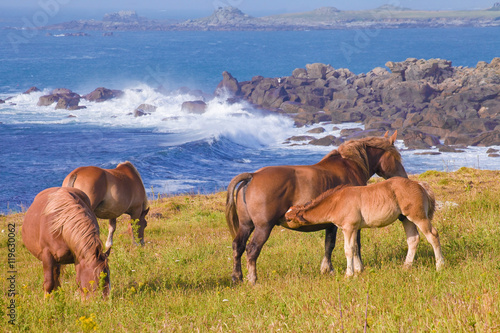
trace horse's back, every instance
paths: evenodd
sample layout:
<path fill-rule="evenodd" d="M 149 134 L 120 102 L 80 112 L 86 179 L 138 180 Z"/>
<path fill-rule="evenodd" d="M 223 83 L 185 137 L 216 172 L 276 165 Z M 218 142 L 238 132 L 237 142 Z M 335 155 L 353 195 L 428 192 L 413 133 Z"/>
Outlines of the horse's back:
<path fill-rule="evenodd" d="M 40 260 L 43 249 L 47 249 L 57 257 L 63 258 L 69 261 L 71 256 L 69 249 L 59 235 L 52 233 L 50 227 L 52 222 L 50 212 L 46 211 L 48 205 L 54 200 L 56 200 L 67 193 L 71 196 L 65 196 L 63 200 L 79 204 L 85 209 L 90 210 L 90 201 L 84 192 L 76 188 L 62 187 L 52 187 L 42 191 L 37 195 L 25 214 L 24 221 L 22 227 L 22 235 L 23 241 L 27 249 Z"/>

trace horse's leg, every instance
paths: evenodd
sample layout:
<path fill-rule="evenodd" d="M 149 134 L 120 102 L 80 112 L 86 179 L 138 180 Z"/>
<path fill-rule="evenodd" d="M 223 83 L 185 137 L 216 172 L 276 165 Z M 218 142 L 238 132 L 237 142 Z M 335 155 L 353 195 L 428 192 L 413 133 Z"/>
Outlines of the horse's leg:
<path fill-rule="evenodd" d="M 109 219 L 108 237 L 106 243 L 106 247 L 109 248 L 112 246 L 113 242 L 113 235 L 116 229 L 116 218 L 114 219 Z"/>
<path fill-rule="evenodd" d="M 416 221 L 417 225 L 433 248 L 435 256 L 436 262 L 436 268 L 438 271 L 443 268 L 444 264 L 444 259 L 441 248 L 440 244 L 438 231 L 434 228 L 429 219 L 424 219 L 426 220 Z"/>
<path fill-rule="evenodd" d="M 344 240 L 344 247 L 346 259 L 347 263 L 345 276 L 350 277 L 354 275 L 353 258 L 357 253 L 356 242 L 356 238 L 357 232 L 351 229 L 347 228 L 343 228 Z"/>
<path fill-rule="evenodd" d="M 253 226 L 242 224 L 239 228 L 236 236 L 233 241 L 232 245 L 233 251 L 233 268 L 232 279 L 233 283 L 235 283 L 243 280 L 243 276 L 241 262 L 241 258 L 246 248 L 246 244 L 250 235 L 253 230 Z"/>
<path fill-rule="evenodd" d="M 355 244 L 356 248 L 356 254 L 354 257 L 354 263 L 353 261 L 355 273 L 356 272 L 361 272 L 364 270 L 364 266 L 361 257 L 361 229 L 357 229 L 356 236 L 357 244 Z"/>
<path fill-rule="evenodd" d="M 247 262 L 248 278 L 249 282 L 253 285 L 256 283 L 257 279 L 256 262 L 259 255 L 263 246 L 268 239 L 274 225 L 270 223 L 266 223 L 262 226 L 263 225 L 256 226 L 253 236 L 246 249 L 247 253 Z"/>
<path fill-rule="evenodd" d="M 409 268 L 412 266 L 416 252 L 416 251 L 420 238 L 416 225 L 405 217 L 400 221 L 402 221 L 405 231 L 407 238 L 408 250 L 404 265 L 405 268 Z"/>
<path fill-rule="evenodd" d="M 41 259 L 42 259 L 44 275 L 44 280 L 43 287 L 46 295 L 52 292 L 55 288 L 60 286 L 59 280 L 59 276 L 54 273 L 59 272 L 56 262 L 49 250 L 45 249 L 42 253 Z"/>
<path fill-rule="evenodd" d="M 335 247 L 337 231 L 338 230 L 337 226 L 333 225 L 325 229 L 325 254 L 323 260 L 322 258 L 321 266 L 320 270 L 322 274 L 333 273 L 333 266 L 331 260 L 332 252 Z"/>

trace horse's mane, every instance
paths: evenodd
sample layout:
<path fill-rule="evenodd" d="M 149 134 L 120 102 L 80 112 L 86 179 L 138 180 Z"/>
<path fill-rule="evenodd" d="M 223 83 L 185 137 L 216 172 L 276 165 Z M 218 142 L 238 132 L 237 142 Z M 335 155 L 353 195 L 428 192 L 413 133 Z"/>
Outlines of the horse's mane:
<path fill-rule="evenodd" d="M 89 207 L 82 205 L 82 200 L 76 195 L 62 188 L 50 194 L 47 205 L 44 209 L 43 214 L 47 217 L 50 224 L 49 231 L 54 234 L 60 233 L 64 240 L 76 257 L 85 257 L 95 254 L 97 248 L 102 253 L 103 245 L 99 237 L 99 227 L 95 216 Z"/>
<path fill-rule="evenodd" d="M 366 148 L 369 147 L 378 148 L 390 153 L 398 162 L 401 162 L 401 155 L 397 149 L 390 141 L 390 140 L 384 137 L 367 137 L 362 139 L 350 140 L 343 143 L 336 149 L 327 154 L 321 161 L 322 161 L 336 155 L 340 155 L 342 158 L 350 160 L 359 165 L 368 180 L 370 176 L 369 171 L 368 155 L 367 157 Z"/>
<path fill-rule="evenodd" d="M 126 166 L 128 167 L 134 172 L 141 182 L 144 189 L 144 184 L 142 179 L 138 171 L 134 165 L 129 161 L 124 161 L 126 162 L 119 163 L 117 166 L 117 168 L 121 166 Z M 146 210 L 149 206 L 147 195 L 145 195 L 144 198 L 143 206 L 143 210 Z"/>

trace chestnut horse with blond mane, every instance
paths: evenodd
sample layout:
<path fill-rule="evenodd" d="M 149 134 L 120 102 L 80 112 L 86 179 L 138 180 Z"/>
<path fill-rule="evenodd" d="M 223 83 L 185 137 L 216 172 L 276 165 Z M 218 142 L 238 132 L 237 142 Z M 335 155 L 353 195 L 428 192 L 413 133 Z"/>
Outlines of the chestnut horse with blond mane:
<path fill-rule="evenodd" d="M 247 254 L 248 280 L 254 285 L 257 279 L 256 261 L 273 228 L 281 223 L 285 214 L 291 206 L 305 204 L 327 190 L 342 184 L 365 185 L 371 176 L 375 174 L 387 179 L 395 176 L 408 177 L 401 161 L 401 156 L 394 144 L 397 136 L 396 132 L 389 139 L 387 132 L 384 137 L 371 137 L 345 142 L 325 156 L 321 161 L 313 165 L 291 166 L 275 166 L 265 167 L 253 173 L 243 173 L 233 178 L 227 188 L 226 219 L 233 238 L 233 269 L 232 278 L 233 282 L 242 280 L 241 257 L 246 248 Z M 325 254 L 321 264 L 321 273 L 333 272 L 331 256 L 335 243 L 337 228 L 334 224 L 301 227 L 294 230 L 309 232 L 325 229 Z M 254 235 L 247 246 L 247 241 L 253 231 Z"/>
<path fill-rule="evenodd" d="M 328 225 L 332 223 L 343 230 L 344 238 L 344 246 L 347 263 L 346 276 L 350 276 L 363 270 L 363 266 L 357 245 L 357 231 L 362 228 L 377 228 L 384 227 L 399 219 L 404 223 L 414 223 L 422 232 L 433 248 L 436 261 L 436 269 L 440 270 L 444 264 L 444 260 L 441 249 L 438 232 L 431 223 L 435 209 L 435 197 L 428 184 L 414 181 L 406 178 L 395 177 L 384 181 L 366 186 L 358 186 L 342 185 L 327 191 L 306 205 L 292 207 L 285 215 L 285 225 L 289 228 L 294 229 L 317 225 Z M 411 267 L 419 240 L 419 235 L 417 231 L 415 234 L 407 234 L 408 250 L 404 266 Z"/>
<path fill-rule="evenodd" d="M 72 188 L 55 187 L 44 190 L 37 195 L 25 215 L 22 227 L 22 239 L 27 249 L 43 263 L 44 279 L 43 287 L 47 295 L 60 286 L 59 280 L 61 265 L 75 263 L 76 279 L 83 296 L 88 296 L 87 292 L 93 293 L 98 287 L 102 287 L 103 296 L 108 295 L 110 290 L 110 277 L 108 259 L 110 249 L 104 254 L 103 245 L 99 237 L 99 227 L 95 216 L 91 209 L 89 199 L 85 193 L 78 189 Z"/>
<path fill-rule="evenodd" d="M 111 247 L 113 243 L 113 235 L 116 228 L 116 219 L 123 214 L 127 214 L 131 217 L 132 221 L 138 220 L 138 235 L 141 245 L 144 245 L 144 230 L 147 225 L 145 217 L 149 211 L 147 195 L 140 174 L 131 162 L 120 163 L 115 169 L 104 169 L 93 166 L 86 166 L 77 168 L 67 175 L 62 184 L 63 187 L 74 187 L 79 189 L 86 193 L 90 200 L 92 209 L 98 218 L 109 219 L 109 231 L 106 246 Z M 128 228 L 129 233 L 135 242 L 134 234 L 131 223 Z"/>

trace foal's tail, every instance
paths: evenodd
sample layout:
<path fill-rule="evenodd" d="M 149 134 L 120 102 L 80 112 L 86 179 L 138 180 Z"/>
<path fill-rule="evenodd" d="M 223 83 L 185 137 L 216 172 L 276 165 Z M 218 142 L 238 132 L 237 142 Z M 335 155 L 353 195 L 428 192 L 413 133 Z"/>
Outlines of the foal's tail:
<path fill-rule="evenodd" d="M 419 186 L 423 189 L 425 194 L 427 197 L 428 201 L 428 205 L 429 205 L 427 213 L 429 220 L 432 220 L 435 210 L 436 205 L 435 204 L 435 196 L 432 190 L 427 182 L 418 182 Z"/>
<path fill-rule="evenodd" d="M 235 237 L 239 228 L 239 219 L 237 213 L 235 196 L 238 195 L 234 193 L 237 186 L 239 191 L 241 187 L 247 185 L 251 180 L 253 176 L 251 173 L 242 173 L 231 180 L 228 186 L 227 192 L 226 209 L 225 211 L 226 219 L 230 232 L 233 238 Z M 241 183 L 240 186 L 237 185 Z"/>

